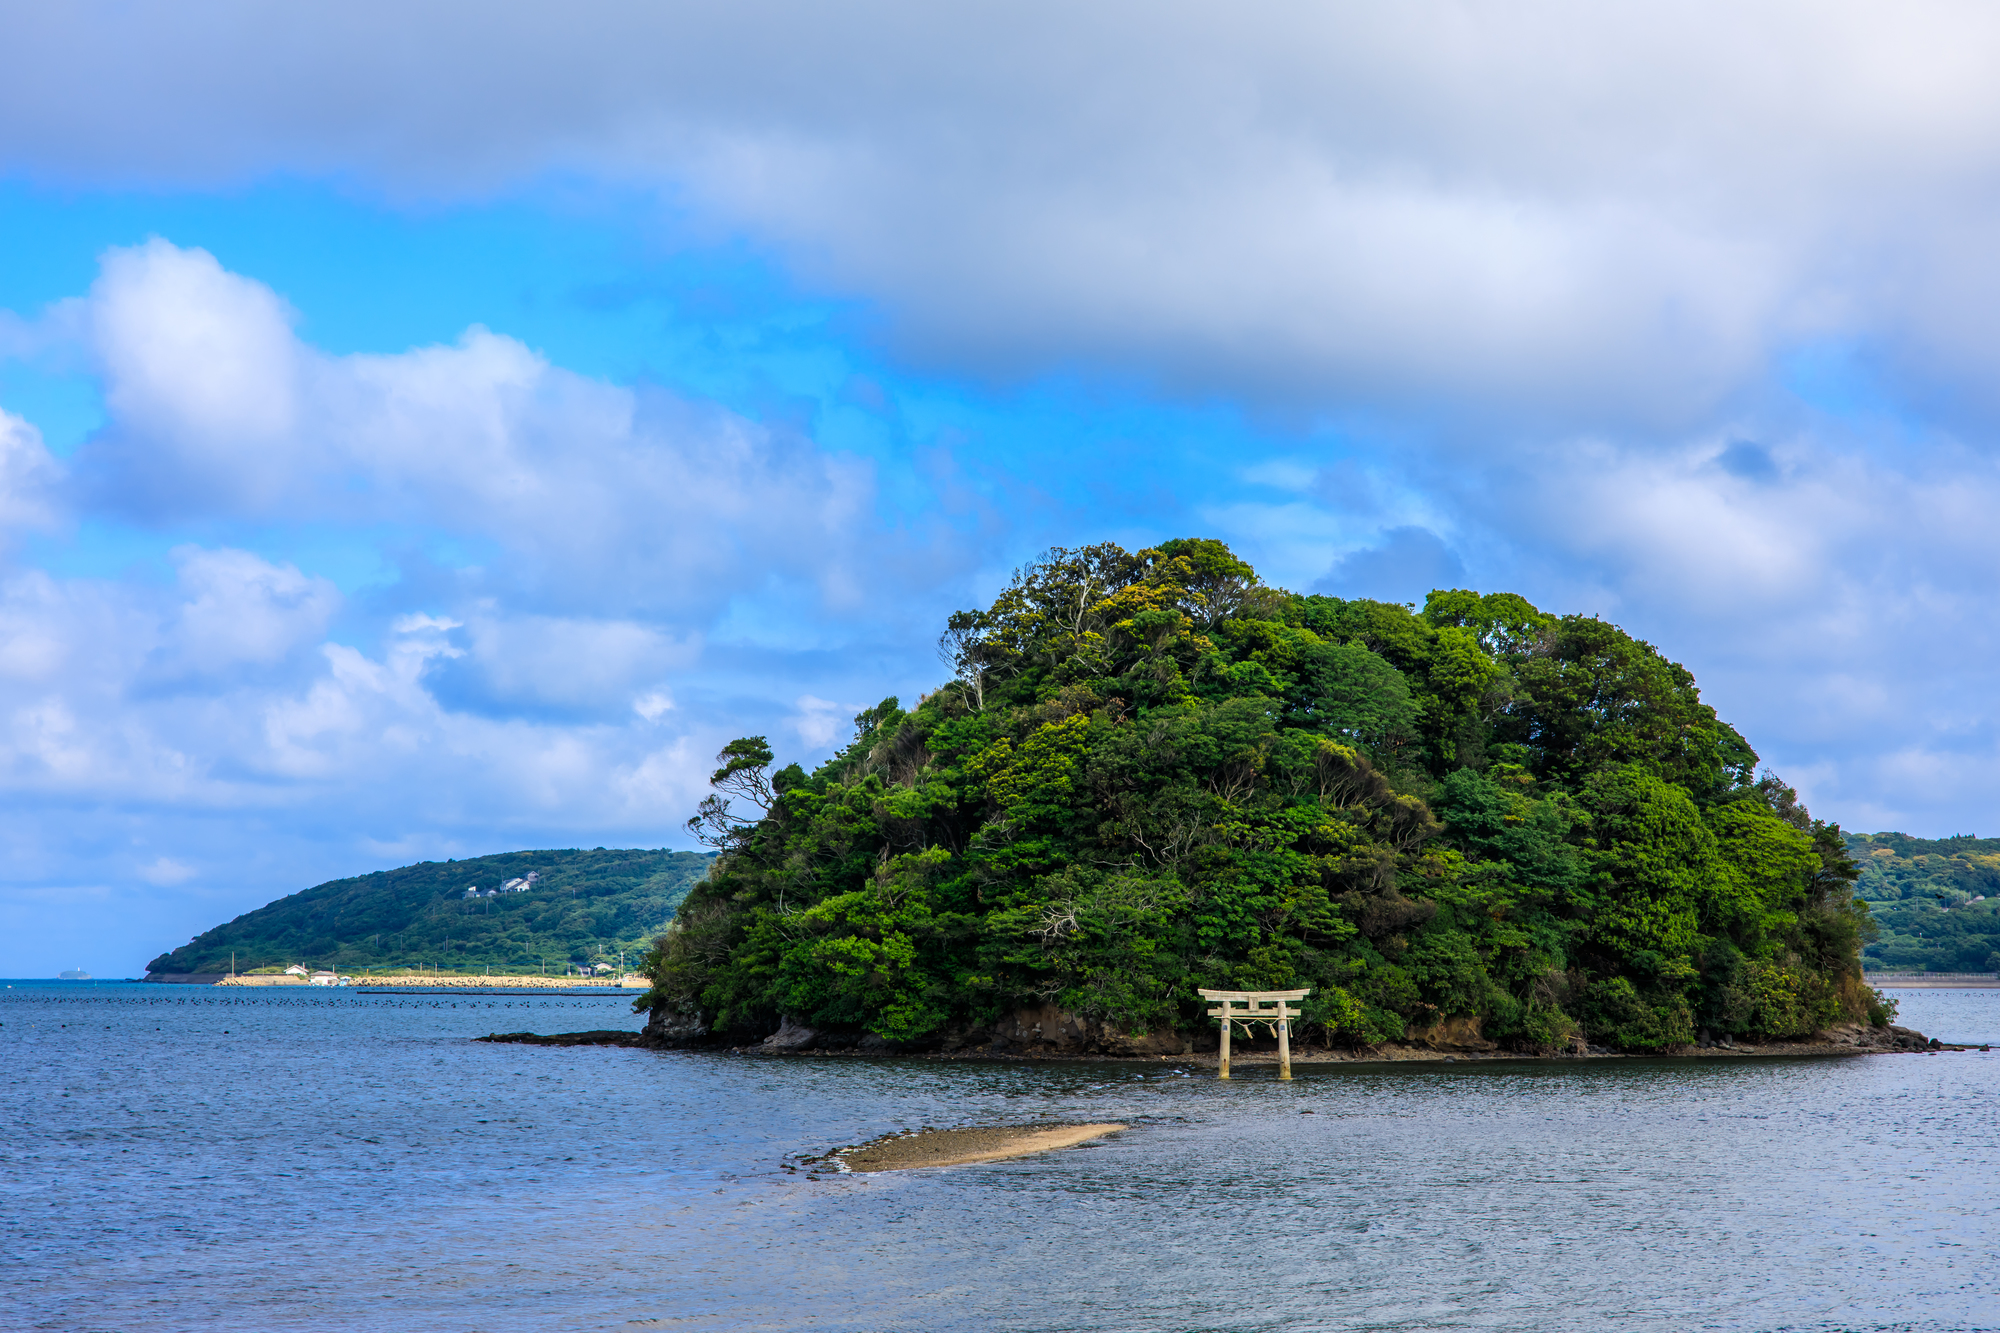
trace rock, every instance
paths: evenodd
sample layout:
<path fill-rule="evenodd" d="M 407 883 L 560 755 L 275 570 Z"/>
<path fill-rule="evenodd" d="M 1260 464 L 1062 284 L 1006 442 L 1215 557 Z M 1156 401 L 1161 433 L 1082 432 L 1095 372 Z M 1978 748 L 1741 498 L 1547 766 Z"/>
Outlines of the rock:
<path fill-rule="evenodd" d="M 1192 1050 L 1192 1042 L 1174 1031 L 1150 1032 L 1133 1035 L 1104 1025 L 1099 1027 L 1097 1040 L 1102 1053 L 1120 1056 L 1161 1056 L 1186 1054 Z"/>
<path fill-rule="evenodd" d="M 1426 1028 L 1411 1028 L 1406 1035 L 1407 1042 L 1441 1052 L 1485 1052 L 1497 1050 L 1497 1043 L 1483 1037 L 1481 1017 L 1470 1016 L 1439 1020 Z"/>
<path fill-rule="evenodd" d="M 1022 1051 L 1027 1053 L 1076 1055 L 1097 1054 L 1127 1057 L 1187 1054 L 1194 1047 L 1187 1038 L 1171 1030 L 1140 1033 L 1127 1032 L 1118 1026 L 1080 1017 L 1050 1003 L 1034 1008 L 1024 1008 L 1002 1018 L 991 1030 L 989 1040 L 993 1051 Z"/>
<path fill-rule="evenodd" d="M 644 1034 L 618 1030 L 595 1030 L 591 1031 L 545 1035 L 525 1032 L 507 1033 L 495 1033 L 473 1039 L 480 1042 L 508 1043 L 564 1047 L 585 1045 L 638 1046 L 650 1045 Z"/>
<path fill-rule="evenodd" d="M 775 1033 L 765 1038 L 761 1044 L 763 1050 L 778 1052 L 791 1052 L 808 1050 L 817 1042 L 819 1035 L 816 1030 L 805 1026 L 792 1016 L 787 1015 L 782 1018 L 780 1029 Z"/>
<path fill-rule="evenodd" d="M 1876 1027 L 1862 1022 L 1852 1022 L 1834 1026 L 1801 1039 L 1769 1042 L 1767 1046 L 1778 1051 L 1813 1049 L 1843 1053 L 1868 1053 L 1924 1051 L 1938 1048 L 1938 1044 L 1920 1033 L 1908 1028 L 1897 1026 Z"/>
<path fill-rule="evenodd" d="M 663 1002 L 653 1008 L 643 1034 L 650 1044 L 663 1047 L 682 1047 L 705 1044 L 712 1038 L 711 1025 L 699 1011 L 671 1008 Z"/>

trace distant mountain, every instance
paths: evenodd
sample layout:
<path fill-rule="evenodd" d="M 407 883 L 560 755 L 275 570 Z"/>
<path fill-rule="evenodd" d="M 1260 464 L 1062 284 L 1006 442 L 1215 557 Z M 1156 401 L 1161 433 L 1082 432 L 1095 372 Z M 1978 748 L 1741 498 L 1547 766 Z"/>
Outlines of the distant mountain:
<path fill-rule="evenodd" d="M 1963 835 L 1942 839 L 1921 839 L 1897 832 L 1847 835 L 1848 852 L 1862 870 L 1856 889 L 1868 902 L 1881 934 L 1865 947 L 1864 963 L 1871 970 L 1954 972 L 1989 972 L 2000 970 L 2000 839 Z"/>
<path fill-rule="evenodd" d="M 687 893 L 707 872 L 714 857 L 690 852 L 597 849 L 522 851 L 441 863 L 429 862 L 325 883 L 290 895 L 208 931 L 149 963 L 149 973 L 216 973 L 235 967 L 238 972 L 297 964 L 348 972 L 418 966 L 454 971 L 561 971 L 566 964 L 616 963 L 620 950 L 629 964 L 664 930 Z M 533 873 L 532 887 L 468 898 L 468 889 L 498 890 Z"/>

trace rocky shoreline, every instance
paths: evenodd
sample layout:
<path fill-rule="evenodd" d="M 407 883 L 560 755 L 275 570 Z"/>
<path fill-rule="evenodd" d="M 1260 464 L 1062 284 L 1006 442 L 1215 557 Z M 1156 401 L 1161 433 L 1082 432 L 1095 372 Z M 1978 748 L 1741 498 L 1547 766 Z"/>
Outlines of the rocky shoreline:
<path fill-rule="evenodd" d="M 908 1048 L 876 1037 L 821 1033 L 788 1020 L 777 1032 L 761 1040 L 692 1039 L 689 1033 L 652 1022 L 641 1032 L 606 1030 L 562 1034 L 492 1033 L 475 1041 L 552 1046 L 614 1046 L 647 1049 L 702 1049 L 738 1055 L 833 1058 L 896 1056 L 955 1061 L 1078 1061 L 1137 1060 L 1213 1068 L 1218 1061 L 1213 1049 L 1201 1051 L 1185 1036 L 1124 1035 L 1109 1043 L 1086 1022 L 1028 1028 L 1015 1023 L 964 1035 L 985 1040 L 948 1040 L 930 1049 Z M 1659 1052 L 1628 1053 L 1588 1045 L 1546 1054 L 1505 1050 L 1481 1036 L 1477 1019 L 1460 1019 L 1412 1035 L 1412 1041 L 1349 1049 L 1294 1046 L 1291 1058 L 1295 1065 L 1603 1060 L 1787 1058 L 1987 1050 L 1988 1046 L 1944 1043 L 1902 1026 L 1840 1025 L 1804 1038 L 1739 1043 L 1727 1037 Z M 1275 1043 L 1239 1039 L 1233 1044 L 1232 1065 L 1276 1065 Z"/>
<path fill-rule="evenodd" d="M 645 1033 L 615 1030 L 593 1030 L 584 1032 L 553 1034 L 538 1034 L 526 1032 L 494 1033 L 472 1039 L 481 1042 L 571 1047 L 576 1046 L 616 1046 L 655 1049 L 661 1048 L 660 1043 L 650 1040 Z"/>

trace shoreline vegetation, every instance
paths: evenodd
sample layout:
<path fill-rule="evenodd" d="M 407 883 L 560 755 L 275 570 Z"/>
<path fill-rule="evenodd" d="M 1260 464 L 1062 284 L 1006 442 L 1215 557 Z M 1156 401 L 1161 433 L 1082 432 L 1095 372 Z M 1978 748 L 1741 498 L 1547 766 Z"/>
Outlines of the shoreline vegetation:
<path fill-rule="evenodd" d="M 1842 830 L 1813 816 L 1701 696 L 1689 671 L 1600 618 L 1546 613 L 1515 595 L 1439 589 L 1418 607 L 1293 593 L 1265 585 L 1220 542 L 1191 538 L 1132 553 L 1111 544 L 1050 552 L 1021 570 L 990 607 L 952 615 L 939 648 L 954 677 L 907 710 L 893 697 L 857 716 L 854 740 L 813 773 L 778 761 L 762 736 L 727 745 L 691 829 L 719 854 L 646 958 L 648 1042 L 739 1049 L 1190 1058 L 1215 1048 L 1196 991 L 1310 989 L 1293 1042 L 1359 1060 L 1401 1050 L 1532 1057 L 1786 1049 L 1912 1049 L 1923 1039 L 1893 1026 L 1894 1002 L 1864 982 L 1860 947 L 1877 932 Z"/>

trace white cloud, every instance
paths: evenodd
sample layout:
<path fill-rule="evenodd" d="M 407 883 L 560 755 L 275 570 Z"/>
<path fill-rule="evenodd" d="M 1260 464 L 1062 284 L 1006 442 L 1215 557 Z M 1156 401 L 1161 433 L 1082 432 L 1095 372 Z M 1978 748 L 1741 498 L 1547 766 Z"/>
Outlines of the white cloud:
<path fill-rule="evenodd" d="M 667 671 L 688 667 L 698 658 L 698 644 L 679 641 L 657 628 L 629 620 L 588 620 L 570 617 L 503 614 L 489 603 L 468 615 L 467 667 L 476 674 L 482 695 L 502 702 L 586 706 L 620 697 L 637 684 L 658 679 Z M 649 722 L 673 706 L 666 694 L 653 690 L 633 706 Z"/>
<path fill-rule="evenodd" d="M 138 868 L 139 877 L 152 885 L 164 887 L 179 885 L 194 877 L 198 873 L 195 868 L 167 856 L 161 856 Z"/>
<path fill-rule="evenodd" d="M 273 291 L 254 281 L 226 271 L 205 251 L 182 251 L 157 238 L 135 248 L 109 250 L 87 306 L 88 336 L 101 368 L 107 409 L 121 427 L 143 431 L 153 447 L 141 456 L 172 460 L 152 477 L 172 476 L 183 504 L 212 503 L 223 496 L 246 505 L 272 504 L 282 499 L 287 475 L 298 463 L 289 458 L 308 361 L 290 334 L 291 313 Z M 204 493 L 200 500 L 187 492 L 196 486 Z"/>
<path fill-rule="evenodd" d="M 1230 9 L 1187 3 L 941 9 L 902 1 L 839 9 L 770 1 L 723 8 L 471 9 L 455 0 L 273 12 L 240 0 L 128 5 L 113 26 L 87 10 L 53 9 L 13 26 L 10 78 L 0 89 L 0 164 L 47 177 L 97 182 L 238 180 L 274 171 L 365 179 L 413 195 L 465 198 L 553 171 L 660 189 L 710 220 L 781 244 L 805 273 L 887 305 L 908 347 L 964 365 L 1038 369 L 1089 358 L 1186 384 L 1323 404 L 1332 399 L 1519 408 L 1533 418 L 1685 426 L 1761 381 L 1772 356 L 1804 339 L 1859 332 L 1907 351 L 1906 369 L 1980 392 L 1997 358 L 1984 329 L 2000 274 L 1987 244 L 1999 206 L 1985 185 L 2000 154 L 2000 16 L 1967 0 L 1930 0 L 1889 9 L 1857 0 L 1601 5 L 1582 0 Z M 173 411 L 199 414 L 206 392 L 251 374 L 259 387 L 227 396 L 228 430 L 255 436 L 285 422 L 297 382 L 279 341 L 192 328 L 183 342 L 216 350 Z M 283 325 L 282 307 L 235 289 L 241 322 Z M 138 395 L 154 362 L 140 355 L 124 372 Z"/>
<path fill-rule="evenodd" d="M 377 654 L 325 640 L 302 662 L 291 659 L 303 627 L 270 608 L 270 587 L 312 581 L 239 552 L 180 551 L 181 569 L 229 573 L 228 590 L 245 601 L 237 637 L 185 651 L 185 593 L 31 575 L 0 589 L 0 621 L 16 649 L 0 674 L 0 789 L 16 807 L 74 800 L 126 809 L 177 810 L 190 817 L 284 811 L 288 820 L 314 820 L 317 810 L 365 831 L 420 829 L 433 839 L 458 826 L 484 830 L 530 814 L 542 826 L 671 830 L 699 798 L 699 764 L 671 774 L 661 766 L 685 758 L 690 730 L 711 750 L 727 719 L 695 719 L 662 742 L 659 730 L 672 704 L 657 689 L 618 725 L 469 712 L 447 706 L 426 684 L 430 671 L 453 654 L 448 617 L 401 617 Z M 150 665 L 147 644 L 174 645 L 181 671 L 163 680 Z M 151 884 L 171 884 L 157 863 L 136 873 Z"/>
<path fill-rule="evenodd" d="M 830 747 L 849 720 L 867 706 L 858 704 L 840 704 L 808 694 L 800 696 L 794 703 L 798 711 L 789 723 L 809 750 L 821 750 Z"/>
<path fill-rule="evenodd" d="M 26 531 L 52 528 L 58 519 L 53 493 L 61 472 L 44 445 L 40 432 L 28 421 L 0 410 L 0 542 Z"/>
<path fill-rule="evenodd" d="M 149 523 L 180 519 L 408 524 L 481 542 L 497 560 L 481 574 L 514 593 L 559 602 L 570 615 L 606 608 L 703 617 L 741 589 L 771 578 L 794 580 L 836 600 L 851 600 L 870 577 L 852 567 L 874 497 L 870 467 L 713 407 L 594 381 L 553 366 L 514 340 L 474 328 L 458 344 L 389 355 L 328 356 L 296 340 L 270 290 L 222 269 L 209 254 L 157 242 L 109 253 L 84 321 L 102 362 L 112 426 L 81 450 L 75 463 L 91 505 Z M 475 657 L 492 665 L 503 688 L 520 688 L 523 676 L 508 665 L 555 636 L 584 634 L 577 624 L 505 630 L 497 619 L 471 619 Z M 671 661 L 677 649 L 640 628 L 597 624 L 586 647 L 608 657 L 570 669 L 609 671 L 615 662 Z"/>
<path fill-rule="evenodd" d="M 185 545 L 172 552 L 187 599 L 179 607 L 178 623 L 170 630 L 173 654 L 187 667 L 210 672 L 235 663 L 274 663 L 298 648 L 316 643 L 340 604 L 340 595 L 330 580 L 304 575 L 294 565 L 276 565 L 244 550 L 208 550 Z"/>

